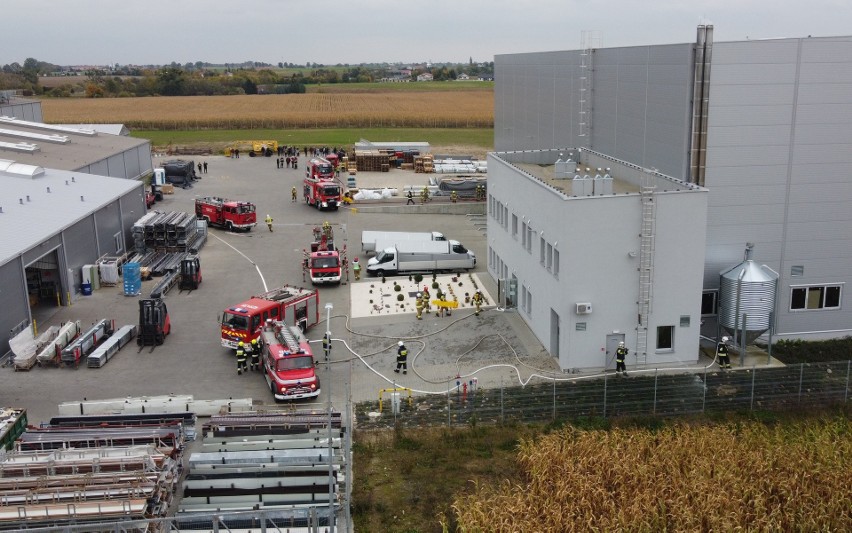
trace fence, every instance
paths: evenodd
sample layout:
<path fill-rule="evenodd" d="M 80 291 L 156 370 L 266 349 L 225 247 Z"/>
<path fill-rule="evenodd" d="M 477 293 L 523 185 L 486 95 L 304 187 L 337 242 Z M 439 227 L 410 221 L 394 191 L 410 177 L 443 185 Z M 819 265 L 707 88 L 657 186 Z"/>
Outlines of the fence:
<path fill-rule="evenodd" d="M 823 363 L 808 363 L 779 367 L 757 367 L 732 371 L 706 370 L 700 373 L 672 374 L 658 373 L 653 375 L 624 377 L 609 375 L 589 380 L 566 380 L 524 387 L 476 388 L 475 383 L 451 383 L 447 394 L 416 397 L 410 402 L 402 401 L 396 409 L 386 399 L 380 409 L 379 402 L 362 402 L 355 405 L 355 415 L 359 429 L 391 427 L 397 424 L 407 427 L 468 424 L 474 421 L 478 423 L 527 422 L 542 422 L 581 417 L 652 416 L 672 416 L 701 413 L 733 411 L 779 410 L 843 404 L 849 401 L 851 361 Z M 370 415 L 381 410 L 381 416 Z"/>

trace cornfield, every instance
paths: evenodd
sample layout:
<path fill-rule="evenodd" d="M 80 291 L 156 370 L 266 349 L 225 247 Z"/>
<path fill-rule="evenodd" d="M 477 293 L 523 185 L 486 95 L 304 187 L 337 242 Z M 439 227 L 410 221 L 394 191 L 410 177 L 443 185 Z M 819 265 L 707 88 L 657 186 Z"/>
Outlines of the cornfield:
<path fill-rule="evenodd" d="M 135 130 L 269 129 L 406 127 L 411 128 L 493 128 L 493 92 L 489 90 L 466 91 L 305 94 L 181 97 L 115 98 L 105 99 L 47 99 L 42 102 L 44 120 L 50 123 L 122 123 Z"/>
<path fill-rule="evenodd" d="M 460 531 L 760 531 L 852 531 L 852 442 L 850 421 L 844 417 L 826 420 L 794 422 L 772 426 L 751 421 L 707 426 L 676 424 L 657 431 L 645 429 L 615 429 L 608 431 L 584 431 L 568 426 L 555 433 L 521 441 L 518 458 L 527 476 L 526 482 L 496 486 L 477 485 L 474 494 L 457 498 L 453 505 Z"/>

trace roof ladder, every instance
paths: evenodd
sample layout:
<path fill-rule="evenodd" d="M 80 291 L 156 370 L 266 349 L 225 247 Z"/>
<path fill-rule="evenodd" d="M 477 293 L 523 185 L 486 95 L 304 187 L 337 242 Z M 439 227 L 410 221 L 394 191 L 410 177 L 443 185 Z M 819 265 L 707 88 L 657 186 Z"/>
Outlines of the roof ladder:
<path fill-rule="evenodd" d="M 640 198 L 642 206 L 641 213 L 642 217 L 640 239 L 639 262 L 638 318 L 637 331 L 637 342 L 636 349 L 637 365 L 645 365 L 647 361 L 648 327 L 649 316 L 652 311 L 653 287 L 653 273 L 655 246 L 655 186 L 644 183 L 640 188 Z"/>
<path fill-rule="evenodd" d="M 279 338 L 285 342 L 291 354 L 292 353 L 300 353 L 300 345 L 298 341 L 292 333 L 287 325 L 282 325 L 279 332 Z"/>
<path fill-rule="evenodd" d="M 591 133 L 592 107 L 592 91 L 593 57 L 594 49 L 600 46 L 600 32 L 596 31 L 581 31 L 580 71 L 580 88 L 578 113 L 579 119 L 579 137 L 590 137 Z M 586 146 L 591 146 L 591 139 L 585 142 Z"/>

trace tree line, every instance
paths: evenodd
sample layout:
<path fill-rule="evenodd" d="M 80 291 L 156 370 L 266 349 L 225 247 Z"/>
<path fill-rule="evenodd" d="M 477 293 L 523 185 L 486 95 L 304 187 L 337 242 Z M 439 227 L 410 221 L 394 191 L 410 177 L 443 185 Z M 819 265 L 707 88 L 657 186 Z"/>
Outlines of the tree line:
<path fill-rule="evenodd" d="M 329 66 L 313 63 L 302 65 L 280 62 L 277 69 L 272 65 L 260 62 L 217 65 L 201 62 L 180 64 L 175 62 L 165 66 L 112 66 L 79 72 L 28 57 L 23 64 L 11 63 L 0 68 L 0 90 L 14 89 L 22 91 L 25 96 L 33 95 L 59 97 L 82 96 L 93 98 L 105 97 L 180 96 L 226 95 L 267 93 L 274 94 L 304 93 L 308 84 L 361 83 L 379 81 L 386 78 L 415 80 L 418 75 L 429 72 L 436 81 L 453 80 L 463 73 L 472 77 L 493 75 L 493 62 L 460 64 L 443 64 L 435 66 L 407 69 L 381 64 L 363 64 L 354 66 L 346 64 Z M 40 76 L 68 76 L 68 83 L 53 83 L 48 87 L 40 84 Z"/>

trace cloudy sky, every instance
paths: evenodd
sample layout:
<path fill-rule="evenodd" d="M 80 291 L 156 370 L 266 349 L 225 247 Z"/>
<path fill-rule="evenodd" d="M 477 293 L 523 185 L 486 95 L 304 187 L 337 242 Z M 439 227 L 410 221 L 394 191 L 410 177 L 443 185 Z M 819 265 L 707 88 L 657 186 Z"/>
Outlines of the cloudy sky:
<path fill-rule="evenodd" d="M 371 62 L 468 61 L 491 61 L 495 54 L 580 48 L 582 31 L 595 31 L 603 47 L 692 42 L 697 24 L 714 24 L 716 41 L 787 37 L 847 35 L 852 33 L 852 0 L 706 0 L 699 2 L 664 0 L 365 0 L 257 0 L 239 1 L 205 0 L 5 0 L 1 11 L 0 64 L 23 63 L 27 57 L 62 65 L 109 64 L 161 64 L 203 61 L 217 63 L 253 61 L 333 64 Z"/>

